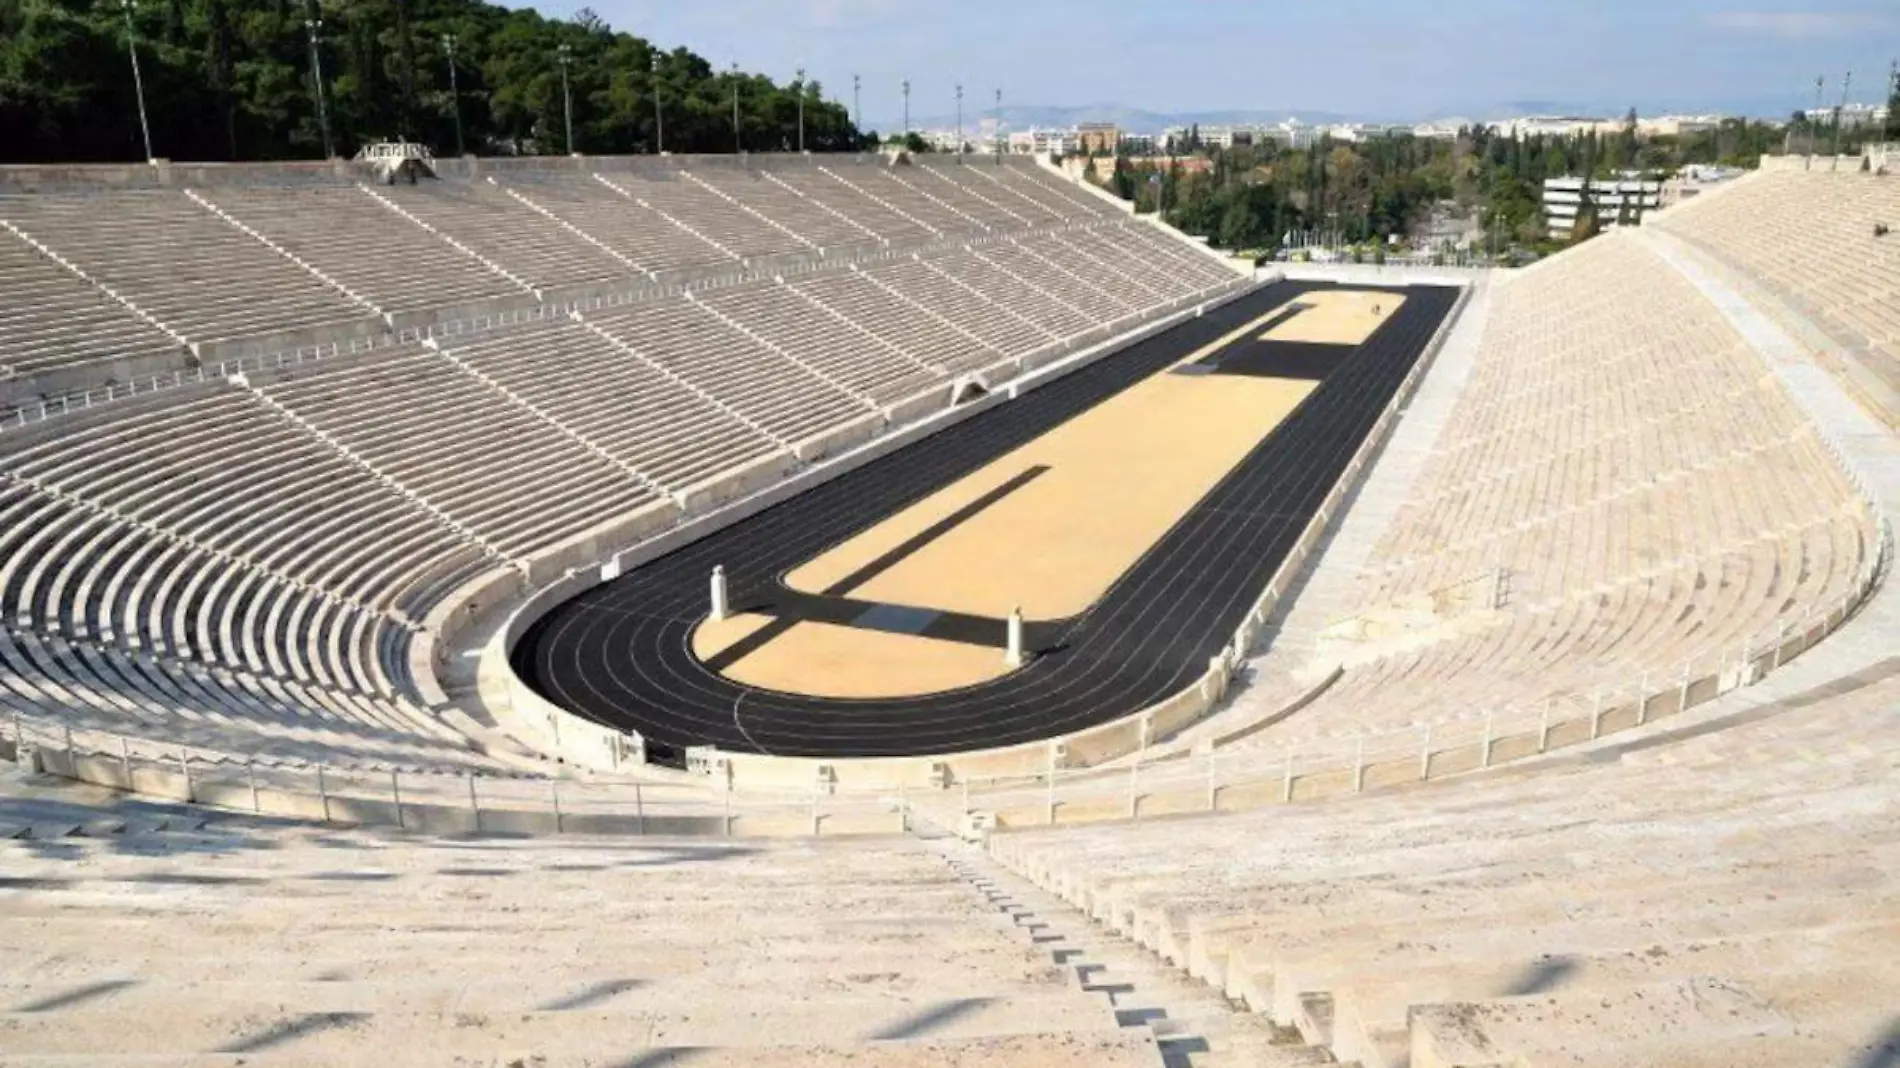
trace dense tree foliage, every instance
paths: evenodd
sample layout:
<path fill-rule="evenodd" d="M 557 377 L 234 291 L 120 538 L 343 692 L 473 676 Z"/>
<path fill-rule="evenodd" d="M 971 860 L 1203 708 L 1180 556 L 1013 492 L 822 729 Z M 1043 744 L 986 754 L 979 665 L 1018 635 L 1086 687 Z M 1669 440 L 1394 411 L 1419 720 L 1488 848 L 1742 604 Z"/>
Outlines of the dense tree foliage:
<path fill-rule="evenodd" d="M 1883 139 L 1887 142 L 1900 142 L 1900 65 L 1890 72 L 1890 89 L 1887 107 L 1887 115 L 1883 132 Z"/>
<path fill-rule="evenodd" d="M 1540 196 L 1545 178 L 1584 175 L 1604 179 L 1624 170 L 1666 174 L 1692 162 L 1750 167 L 1763 153 L 1783 150 L 1784 130 L 1764 123 L 1730 119 L 1717 129 L 1676 137 L 1638 138 L 1633 112 L 1615 133 L 1574 136 L 1521 135 L 1471 127 L 1452 140 L 1432 140 L 1403 135 L 1350 142 L 1322 138 L 1310 148 L 1290 149 L 1270 144 L 1224 148 L 1201 145 L 1192 130 L 1181 154 L 1210 161 L 1205 170 L 1190 171 L 1176 163 L 1123 158 L 1096 167 L 1097 179 L 1144 211 L 1162 210 L 1172 223 L 1230 249 L 1270 249 L 1290 234 L 1325 232 L 1348 244 L 1405 234 L 1434 206 L 1477 217 L 1477 223 L 1498 244 L 1542 245 L 1547 241 Z"/>
<path fill-rule="evenodd" d="M 128 14 L 139 57 L 155 155 L 184 160 L 315 158 L 323 154 L 307 22 L 321 19 L 316 58 L 324 77 L 329 122 L 337 153 L 347 155 L 366 142 L 407 137 L 453 154 L 457 95 L 467 150 L 484 154 L 565 152 L 561 50 L 566 45 L 576 152 L 631 153 L 655 150 L 657 93 L 666 151 L 731 152 L 735 147 L 732 100 L 736 89 L 740 102 L 740 140 L 747 151 L 795 150 L 799 99 L 805 97 L 806 147 L 815 151 L 855 148 L 862 142 L 844 106 L 824 100 L 818 83 L 780 85 L 765 77 L 720 69 L 684 48 L 661 52 L 649 41 L 613 30 L 589 9 L 564 22 L 471 0 L 138 0 L 129 12 L 118 0 L 0 0 L 0 161 L 95 161 L 143 158 L 128 42 Z M 459 95 L 450 93 L 449 38 L 453 37 Z"/>

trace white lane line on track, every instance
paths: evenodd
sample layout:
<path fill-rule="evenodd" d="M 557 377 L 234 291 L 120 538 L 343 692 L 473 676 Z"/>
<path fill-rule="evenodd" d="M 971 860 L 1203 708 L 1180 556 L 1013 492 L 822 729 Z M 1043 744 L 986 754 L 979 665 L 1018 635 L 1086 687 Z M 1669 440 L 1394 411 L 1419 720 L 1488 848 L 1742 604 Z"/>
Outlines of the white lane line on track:
<path fill-rule="evenodd" d="M 733 705 L 733 722 L 735 727 L 760 754 L 770 756 L 769 752 L 759 745 L 746 729 L 740 718 L 740 705 L 745 696 L 749 693 L 749 689 L 743 688 L 735 699 Z"/>

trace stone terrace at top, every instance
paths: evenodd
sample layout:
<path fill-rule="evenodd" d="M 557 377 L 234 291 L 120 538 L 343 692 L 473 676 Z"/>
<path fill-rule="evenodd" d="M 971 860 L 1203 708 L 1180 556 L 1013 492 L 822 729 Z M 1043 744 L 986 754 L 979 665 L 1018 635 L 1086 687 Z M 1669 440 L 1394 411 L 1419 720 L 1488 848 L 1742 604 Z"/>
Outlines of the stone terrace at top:
<path fill-rule="evenodd" d="M 891 165 L 878 158 L 841 156 L 446 161 L 437 165 L 447 180 L 395 187 L 377 185 L 349 165 L 163 165 L 153 168 L 9 168 L 0 175 L 0 278 L 17 310 L 0 345 L 0 399 L 42 397 L 230 359 L 340 342 L 361 347 L 405 331 L 425 333 L 540 304 L 757 278 L 1061 229 L 1128 224 L 1112 204 L 1031 165 L 979 156 Z"/>

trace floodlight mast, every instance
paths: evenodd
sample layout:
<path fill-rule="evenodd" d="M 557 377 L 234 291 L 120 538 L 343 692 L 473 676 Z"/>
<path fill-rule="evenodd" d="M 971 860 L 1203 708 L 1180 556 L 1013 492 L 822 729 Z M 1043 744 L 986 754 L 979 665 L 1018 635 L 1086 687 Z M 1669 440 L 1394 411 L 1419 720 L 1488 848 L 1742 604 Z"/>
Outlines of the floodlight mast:
<path fill-rule="evenodd" d="M 327 113 L 327 106 L 320 57 L 320 35 L 323 21 L 319 18 L 310 18 L 305 20 L 311 61 L 313 89 L 324 148 L 325 158 L 333 158 L 335 154 Z"/>
<path fill-rule="evenodd" d="M 956 154 L 960 163 L 963 156 L 963 85 L 959 82 L 955 88 L 957 115 L 957 124 L 956 128 L 957 144 Z"/>
<path fill-rule="evenodd" d="M 156 158 L 153 150 L 144 96 L 142 78 L 136 44 L 136 33 L 132 15 L 136 7 L 136 0 L 120 0 L 125 19 L 128 50 L 134 80 L 138 114 L 147 162 L 153 162 Z"/>
<path fill-rule="evenodd" d="M 570 45 L 563 43 L 557 47 L 557 56 L 561 71 L 563 94 L 565 131 L 565 144 L 567 152 L 570 156 L 575 154 L 573 129 L 572 102 L 569 75 L 572 54 Z"/>
<path fill-rule="evenodd" d="M 655 150 L 656 154 L 664 154 L 664 141 L 663 116 L 660 77 L 660 57 L 656 51 L 650 58 L 656 125 Z"/>
<path fill-rule="evenodd" d="M 458 39 L 456 35 L 444 33 L 442 37 L 442 43 L 447 56 L 451 87 L 451 94 L 457 152 L 458 156 L 466 155 L 462 117 L 460 109 L 459 88 L 455 50 Z"/>

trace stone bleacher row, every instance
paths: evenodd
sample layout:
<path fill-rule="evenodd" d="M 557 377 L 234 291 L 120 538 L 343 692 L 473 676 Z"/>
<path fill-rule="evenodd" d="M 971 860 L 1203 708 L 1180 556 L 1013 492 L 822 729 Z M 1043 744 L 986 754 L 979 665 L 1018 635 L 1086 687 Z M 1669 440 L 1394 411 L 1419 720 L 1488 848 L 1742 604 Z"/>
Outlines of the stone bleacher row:
<path fill-rule="evenodd" d="M 1682 237 L 1744 271 L 1784 298 L 1792 298 L 1804 313 L 1818 317 L 1839 337 L 1857 339 L 1867 352 L 1866 368 L 1882 383 L 1887 398 L 1900 398 L 1900 235 L 1874 236 L 1876 223 L 1900 232 L 1900 177 L 1849 172 L 1774 170 L 1750 175 L 1656 218 L 1656 226 Z M 1889 419 L 1900 417 L 1900 410 L 1887 412 Z"/>
<path fill-rule="evenodd" d="M 1470 1068 L 1474 1066 L 1736 1068 L 1881 1064 L 1893 1055 L 1893 1006 L 1900 1003 L 1900 922 L 1893 875 L 1900 861 L 1891 808 L 1900 678 L 1884 679 L 1776 707 L 1738 724 L 1629 744 L 1548 767 L 1327 804 L 1196 818 L 1011 832 L 990 839 L 997 859 L 1333 1055 L 1366 1068 Z"/>
<path fill-rule="evenodd" d="M 1237 279 L 1228 269 L 1142 221 L 1104 220 L 1009 233 L 732 284 L 651 293 L 513 326 L 311 361 L 121 402 L 0 437 L 0 613 L 8 626 L 0 714 L 275 758 L 381 766 L 493 767 L 428 706 L 433 687 L 409 677 L 411 649 L 427 612 L 456 586 L 486 570 L 520 568 L 608 525 L 651 512 L 658 522 L 705 501 L 694 490 L 754 464 L 778 473 L 910 417 L 900 403 L 929 393 L 941 408 L 956 378 L 1120 328 Z M 301 189 L 311 215 L 285 215 L 275 240 L 356 297 L 318 285 L 314 315 L 366 301 L 382 309 L 438 303 L 415 279 L 346 273 L 342 246 L 324 236 L 321 212 L 342 203 L 340 229 L 395 217 L 357 190 Z M 277 192 L 214 190 L 225 206 L 257 220 Z M 468 298 L 490 271 L 450 270 L 443 301 Z M 166 209 L 210 214 L 190 199 L 140 193 Z M 535 252 L 520 250 L 508 271 L 529 270 Z M 389 260 L 414 275 L 423 262 Z M 90 254 L 116 267 L 103 245 Z"/>
<path fill-rule="evenodd" d="M 420 1066 L 446 1064 L 792 1066 L 843 1063 L 912 1068 L 1151 1068 L 1164 1063 L 1153 1028 L 1120 1022 L 1103 993 L 1084 989 L 1028 928 L 998 909 L 928 845 L 912 840 L 715 843 L 659 839 L 445 840 L 350 831 L 225 826 L 57 842 L 0 840 L 9 904 L 0 926 L 0 1027 L 8 1065 L 257 1064 Z M 164 914 L 163 923 L 140 922 L 128 940 L 100 938 L 101 930 L 126 922 L 125 894 Z"/>
<path fill-rule="evenodd" d="M 1245 747 L 1325 752 L 1349 761 L 1361 734 L 1415 748 L 1421 724 L 1514 730 L 1589 713 L 1607 693 L 1668 687 L 1692 659 L 1701 675 L 1738 661 L 1744 642 L 1761 647 L 1847 595 L 1878 548 L 1875 522 L 1839 464 L 1761 360 L 1692 285 L 1629 235 L 1612 234 L 1495 288 L 1486 332 L 1470 380 L 1419 479 L 1360 573 L 1357 614 L 1322 635 L 1316 665 L 1342 663 L 1346 674 L 1299 713 L 1239 741 Z M 1460 589 L 1479 591 L 1463 602 L 1445 592 Z"/>
<path fill-rule="evenodd" d="M 0 195 L 0 281 L 24 296 L 22 320 L 0 339 L 0 379 L 95 367 L 100 380 L 183 365 L 181 349 L 285 336 L 319 327 L 362 334 L 410 318 L 512 299 L 536 299 L 551 289 L 678 281 L 707 270 L 753 268 L 790 257 L 837 259 L 934 242 L 997 236 L 1114 217 L 1114 206 L 1022 164 L 936 163 L 899 168 L 849 158 L 828 164 L 773 160 L 752 169 L 708 162 L 665 171 L 555 174 L 399 188 L 291 186 Z"/>

